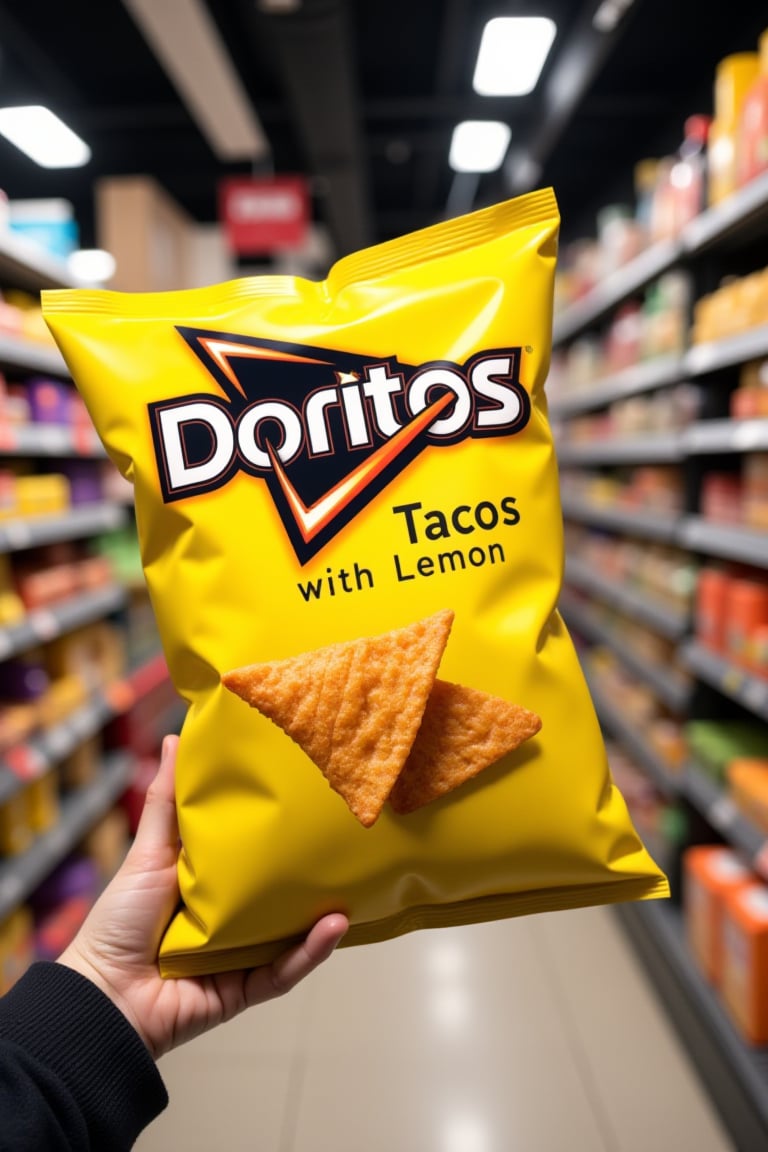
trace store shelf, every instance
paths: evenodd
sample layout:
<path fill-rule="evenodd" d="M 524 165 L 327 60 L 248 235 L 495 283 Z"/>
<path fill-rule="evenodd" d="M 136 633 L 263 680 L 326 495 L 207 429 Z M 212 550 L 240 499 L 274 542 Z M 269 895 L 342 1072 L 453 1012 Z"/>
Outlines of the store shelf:
<path fill-rule="evenodd" d="M 5 334 L 0 334 L 0 364 L 4 366 L 60 376 L 69 374 L 64 360 L 57 348 Z"/>
<path fill-rule="evenodd" d="M 628 648 L 621 638 L 616 636 L 612 628 L 602 623 L 593 610 L 575 600 L 565 590 L 561 593 L 559 608 L 569 628 L 583 635 L 585 639 L 610 649 L 630 672 L 649 686 L 671 711 L 681 713 L 688 707 L 691 689 L 663 668 L 643 658 Z"/>
<path fill-rule="evenodd" d="M 99 504 L 76 506 L 55 516 L 39 517 L 24 519 L 0 521 L 0 552 L 9 552 L 31 548 L 66 540 L 92 536 L 121 527 L 127 520 L 127 507 L 114 501 Z"/>
<path fill-rule="evenodd" d="M 550 419 L 556 421 L 606 406 L 616 401 L 628 398 L 679 382 L 684 376 L 684 363 L 682 357 L 671 356 L 660 358 L 630 366 L 622 371 L 597 380 L 588 391 L 579 391 L 553 401 L 549 410 Z"/>
<path fill-rule="evenodd" d="M 17 623 L 0 628 L 0 661 L 100 619 L 122 608 L 128 597 L 125 589 L 121 584 L 111 584 L 73 597 L 51 606 L 33 611 Z"/>
<path fill-rule="evenodd" d="M 663 761 L 645 741 L 639 731 L 637 725 L 627 721 L 619 709 L 612 703 L 595 678 L 587 674 L 590 693 L 599 720 L 604 729 L 620 743 L 625 750 L 647 774 L 658 789 L 665 797 L 672 798 L 679 795 L 679 783 L 672 775 Z"/>
<path fill-rule="evenodd" d="M 23 288 L 34 291 L 46 288 L 73 287 L 85 287 L 84 282 L 72 277 L 65 263 L 51 256 L 43 250 L 18 234 L 2 229 L 0 233 L 0 284 Z"/>
<path fill-rule="evenodd" d="M 683 250 L 692 254 L 700 253 L 722 244 L 730 238 L 740 233 L 745 234 L 757 224 L 768 226 L 768 173 L 760 176 L 733 194 L 725 201 L 704 211 L 684 228 L 682 239 Z"/>
<path fill-rule="evenodd" d="M 46 457 L 106 458 L 106 453 L 94 429 L 90 426 L 77 429 L 55 424 L 32 423 L 17 426 L 0 423 L 0 455 Z"/>
<path fill-rule="evenodd" d="M 768 355 L 768 324 L 744 332 L 729 338 L 693 346 L 685 353 L 684 364 L 686 375 L 699 376 Z"/>
<path fill-rule="evenodd" d="M 578 521 L 629 535 L 651 539 L 659 542 L 674 543 L 678 538 L 680 518 L 658 513 L 593 504 L 588 501 L 562 494 L 561 499 L 564 519 Z"/>
<path fill-rule="evenodd" d="M 139 700 L 155 688 L 168 676 L 167 665 L 161 653 L 152 657 L 124 678 L 92 692 L 89 698 L 63 720 L 23 742 L 6 749 L 0 758 L 0 804 L 7 800 L 28 782 L 43 775 L 73 752 L 82 743 L 102 730 L 108 722 L 127 711 Z"/>
<path fill-rule="evenodd" d="M 685 941 L 681 914 L 670 901 L 649 901 L 618 906 L 615 913 L 634 946 L 690 1053 L 693 1061 L 738 1148 L 746 1152 L 768 1147 L 768 1049 L 751 1047 L 741 1040 L 713 989 L 705 981 L 694 964 Z"/>
<path fill-rule="evenodd" d="M 618 583 L 600 575 L 592 565 L 573 556 L 566 556 L 565 579 L 568 584 L 592 595 L 636 621 L 646 624 L 654 631 L 671 640 L 680 640 L 686 633 L 689 626 L 690 614 L 674 610 L 655 602 L 649 597 L 627 585 Z"/>
<path fill-rule="evenodd" d="M 681 257 L 683 250 L 681 242 L 671 240 L 658 243 L 646 249 L 633 260 L 604 279 L 586 296 L 555 316 L 553 328 L 553 345 L 556 346 L 566 341 L 583 329 L 595 323 L 619 303 L 636 293 L 674 265 Z"/>
<path fill-rule="evenodd" d="M 81 788 L 61 800 L 59 820 L 50 831 L 41 835 L 24 854 L 0 860 L 0 922 L 32 893 L 57 865 L 73 851 L 88 832 L 114 805 L 129 785 L 135 768 L 135 760 L 128 753 L 114 753 L 105 758 L 101 772 L 93 784 Z"/>
<path fill-rule="evenodd" d="M 700 517 L 692 516 L 684 518 L 680 523 L 677 534 L 678 542 L 682 547 L 705 554 L 744 562 L 757 567 L 768 567 L 768 533 L 737 527 L 728 527 Z"/>
<path fill-rule="evenodd" d="M 688 426 L 681 435 L 685 455 L 725 453 L 737 453 L 755 451 L 768 451 L 768 418 L 758 419 L 734 420 L 729 419 L 700 421 Z"/>
<path fill-rule="evenodd" d="M 692 805 L 730 844 L 741 852 L 751 865 L 763 878 L 768 879 L 768 852 L 766 848 L 766 834 L 746 819 L 720 785 L 698 766 L 692 763 L 686 766 L 682 779 L 682 791 Z"/>
<path fill-rule="evenodd" d="M 687 641 L 680 650 L 680 657 L 685 666 L 700 679 L 709 684 L 763 720 L 768 721 L 768 680 L 752 675 L 714 653 L 695 641 Z"/>
<path fill-rule="evenodd" d="M 677 433 L 667 433 L 624 438 L 607 438 L 568 443 L 561 443 L 556 446 L 558 461 L 561 466 L 571 466 L 580 464 L 595 465 L 677 462 L 685 456 L 682 436 Z"/>

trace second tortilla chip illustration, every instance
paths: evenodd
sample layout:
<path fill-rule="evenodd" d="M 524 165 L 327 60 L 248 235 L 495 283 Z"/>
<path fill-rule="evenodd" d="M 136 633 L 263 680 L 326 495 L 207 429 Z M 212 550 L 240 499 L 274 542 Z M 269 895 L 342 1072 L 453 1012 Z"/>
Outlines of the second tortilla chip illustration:
<path fill-rule="evenodd" d="M 389 797 L 392 808 L 400 815 L 410 813 L 458 787 L 536 734 L 541 729 L 541 719 L 533 712 L 495 696 L 473 688 L 437 680 L 430 695 L 419 730 L 404 767 Z"/>

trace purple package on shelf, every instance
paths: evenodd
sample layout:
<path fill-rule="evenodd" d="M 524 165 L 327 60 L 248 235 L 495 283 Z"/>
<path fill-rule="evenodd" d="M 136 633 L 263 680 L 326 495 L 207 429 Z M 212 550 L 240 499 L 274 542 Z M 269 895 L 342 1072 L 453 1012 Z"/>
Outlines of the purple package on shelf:
<path fill-rule="evenodd" d="M 92 901 L 97 896 L 102 883 L 96 863 L 87 856 L 73 855 L 66 859 L 49 874 L 29 899 L 29 903 L 36 915 L 40 916 L 52 909 L 76 897 L 85 897 Z"/>
<path fill-rule="evenodd" d="M 68 460 L 57 464 L 57 471 L 66 476 L 70 486 L 70 505 L 82 505 L 102 502 L 103 497 L 103 487 L 101 470 L 96 462 L 90 461 Z"/>
<path fill-rule="evenodd" d="M 24 658 L 11 658 L 0 662 L 0 698 L 7 701 L 22 702 L 38 699 L 47 689 L 49 685 L 48 673 L 42 664 Z"/>
<path fill-rule="evenodd" d="M 71 386 L 63 382 L 41 377 L 33 377 L 27 380 L 26 387 L 31 418 L 36 423 L 68 425 L 73 421 L 73 391 Z"/>

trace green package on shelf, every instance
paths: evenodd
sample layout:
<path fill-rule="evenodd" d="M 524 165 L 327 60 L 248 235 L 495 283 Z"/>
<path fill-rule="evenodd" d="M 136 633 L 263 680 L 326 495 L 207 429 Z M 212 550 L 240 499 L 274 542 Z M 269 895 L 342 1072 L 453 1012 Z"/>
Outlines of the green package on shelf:
<path fill-rule="evenodd" d="M 690 753 L 701 768 L 720 782 L 725 783 L 727 767 L 731 760 L 742 757 L 768 757 L 768 726 L 757 721 L 724 720 L 720 721 L 693 721 L 686 725 L 686 736 Z"/>

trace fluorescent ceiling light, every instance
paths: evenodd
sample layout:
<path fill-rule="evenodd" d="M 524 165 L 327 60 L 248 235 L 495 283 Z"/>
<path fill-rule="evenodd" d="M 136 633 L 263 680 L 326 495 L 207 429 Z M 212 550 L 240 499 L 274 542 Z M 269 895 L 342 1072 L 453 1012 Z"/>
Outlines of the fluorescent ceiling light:
<path fill-rule="evenodd" d="M 91 151 L 84 141 L 46 107 L 39 105 L 0 108 L 0 133 L 35 162 L 44 168 L 75 168 L 87 164 L 91 157 Z"/>
<path fill-rule="evenodd" d="M 556 33 L 556 25 L 551 19 L 543 17 L 500 17 L 489 20 L 483 31 L 473 81 L 474 90 L 482 96 L 519 96 L 528 94 L 534 90 Z"/>
<path fill-rule="evenodd" d="M 106 283 L 111 280 L 116 270 L 116 262 L 114 256 L 106 250 L 100 249 L 78 249 L 70 254 L 67 259 L 67 265 L 71 275 L 76 279 L 88 283 Z"/>
<path fill-rule="evenodd" d="M 200 0 L 122 0 L 178 91 L 187 108 L 216 155 L 222 161 L 255 160 L 269 155 L 269 145 L 261 125 L 231 60 L 207 6 Z"/>
<path fill-rule="evenodd" d="M 455 126 L 452 138 L 449 157 L 450 166 L 454 171 L 471 173 L 490 172 L 499 168 L 504 160 L 511 134 L 509 126 L 503 122 L 491 121 L 464 121 Z"/>

